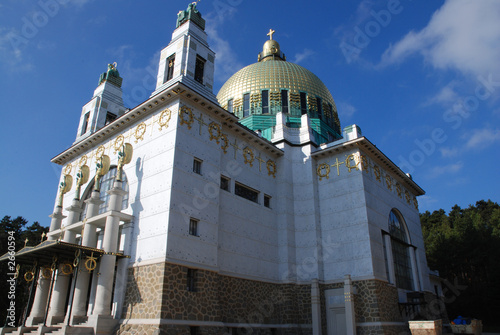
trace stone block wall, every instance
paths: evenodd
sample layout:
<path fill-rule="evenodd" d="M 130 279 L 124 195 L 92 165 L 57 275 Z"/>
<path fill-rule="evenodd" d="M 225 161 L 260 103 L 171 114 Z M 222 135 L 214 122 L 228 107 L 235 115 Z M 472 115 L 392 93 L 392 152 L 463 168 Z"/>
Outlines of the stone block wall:
<path fill-rule="evenodd" d="M 128 272 L 128 281 L 122 319 L 156 319 L 157 326 L 147 325 L 127 324 L 127 320 L 121 325 L 119 334 L 190 334 L 191 328 L 186 326 L 168 324 L 169 320 L 207 322 L 230 324 L 235 327 L 228 330 L 230 334 L 261 334 L 265 335 L 284 334 L 310 334 L 312 321 L 310 285 L 277 284 L 244 279 L 221 275 L 215 272 L 199 269 L 195 270 L 195 286 L 193 291 L 188 290 L 187 267 L 166 263 L 160 263 L 130 268 Z M 215 327 L 205 326 L 197 328 L 197 334 L 224 334 L 223 330 Z M 272 329 L 272 325 L 302 325 L 302 328 L 296 326 Z"/>

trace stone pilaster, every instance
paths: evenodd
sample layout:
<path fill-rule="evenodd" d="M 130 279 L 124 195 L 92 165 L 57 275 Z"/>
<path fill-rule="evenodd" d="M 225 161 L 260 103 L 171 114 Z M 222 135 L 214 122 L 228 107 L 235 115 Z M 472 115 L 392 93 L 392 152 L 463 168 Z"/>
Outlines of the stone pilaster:
<path fill-rule="evenodd" d="M 356 319 L 354 301 L 354 292 L 350 275 L 345 275 L 344 286 L 345 309 L 346 321 L 346 330 L 348 334 L 356 335 Z"/>
<path fill-rule="evenodd" d="M 312 317 L 313 335 L 321 335 L 321 306 L 319 286 L 318 279 L 313 279 L 311 286 L 311 303 Z"/>

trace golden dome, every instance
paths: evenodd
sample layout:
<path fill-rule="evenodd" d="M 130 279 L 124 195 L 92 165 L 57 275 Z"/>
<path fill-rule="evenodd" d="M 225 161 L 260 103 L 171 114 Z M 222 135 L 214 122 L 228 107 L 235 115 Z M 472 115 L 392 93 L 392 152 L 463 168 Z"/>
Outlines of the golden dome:
<path fill-rule="evenodd" d="M 329 90 L 317 76 L 302 66 L 286 61 L 278 43 L 274 40 L 269 40 L 264 44 L 263 51 L 259 55 L 259 62 L 250 65 L 240 70 L 227 80 L 218 93 L 217 98 L 221 106 L 233 112 L 239 117 L 243 117 L 242 107 L 244 95 L 249 94 L 250 98 L 250 115 L 257 115 L 262 113 L 262 106 L 261 95 L 263 90 L 269 90 L 269 107 L 281 105 L 280 95 L 282 90 L 288 91 L 289 103 L 289 112 L 291 116 L 301 116 L 301 93 L 306 95 L 308 113 L 313 119 L 318 112 L 318 103 L 322 104 L 320 108 L 323 120 L 333 128 L 340 135 L 340 124 L 335 103 Z M 227 105 L 231 101 L 231 108 Z"/>

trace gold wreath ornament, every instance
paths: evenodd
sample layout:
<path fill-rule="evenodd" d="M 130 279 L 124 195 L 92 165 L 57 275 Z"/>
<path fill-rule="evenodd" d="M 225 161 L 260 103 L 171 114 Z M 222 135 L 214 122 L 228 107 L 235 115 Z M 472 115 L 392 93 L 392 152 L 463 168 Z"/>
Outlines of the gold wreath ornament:
<path fill-rule="evenodd" d="M 32 271 L 27 271 L 24 275 L 24 280 L 25 278 L 26 282 L 30 282 L 34 280 L 34 272 Z"/>
<path fill-rule="evenodd" d="M 164 110 L 163 110 L 160 115 L 159 120 L 158 122 L 160 126 L 159 129 L 161 131 L 163 127 L 168 128 L 170 119 L 171 119 L 172 113 L 168 108 Z"/>
<path fill-rule="evenodd" d="M 225 154 L 227 153 L 227 149 L 229 145 L 229 141 L 227 135 L 223 134 L 221 134 L 221 148 Z"/>
<path fill-rule="evenodd" d="M 97 148 L 95 155 L 96 160 L 99 160 L 102 156 L 103 158 L 103 156 L 105 152 L 105 148 L 102 144 L 101 146 Z"/>
<path fill-rule="evenodd" d="M 276 165 L 274 161 L 270 160 L 269 159 L 266 163 L 267 168 L 268 172 L 268 175 L 272 175 L 274 179 L 275 177 L 276 179 Z"/>
<path fill-rule="evenodd" d="M 221 137 L 221 130 L 220 125 L 214 122 L 211 122 L 208 127 L 209 132 L 211 141 L 215 139 L 217 144 L 219 144 L 219 141 Z M 215 135 L 214 133 L 215 131 Z"/>
<path fill-rule="evenodd" d="M 87 164 L 88 159 L 86 155 L 83 155 L 80 159 L 79 163 L 78 164 L 80 167 Z"/>
<path fill-rule="evenodd" d="M 391 175 L 386 174 L 385 179 L 388 190 L 392 190 L 392 180 L 390 176 Z"/>
<path fill-rule="evenodd" d="M 402 189 L 400 184 L 398 182 L 396 185 L 396 189 L 397 193 L 400 198 L 402 197 Z"/>
<path fill-rule="evenodd" d="M 135 138 L 136 138 L 135 143 L 138 143 L 139 140 L 143 140 L 144 139 L 144 135 L 146 131 L 147 126 L 146 125 L 144 122 L 141 122 L 137 127 L 134 134 Z"/>
<path fill-rule="evenodd" d="M 255 158 L 252 149 L 248 147 L 245 147 L 243 150 L 243 155 L 245 164 L 249 164 L 252 168 L 253 165 L 253 162 Z"/>
<path fill-rule="evenodd" d="M 346 158 L 345 163 L 346 168 L 348 168 L 348 172 L 350 173 L 352 169 L 360 170 L 358 166 L 360 162 L 359 161 L 358 157 L 354 154 L 351 154 Z M 355 165 L 351 165 L 350 161 L 354 161 Z"/>
<path fill-rule="evenodd" d="M 375 176 L 377 181 L 381 182 L 381 172 L 379 166 L 376 165 L 373 167 Z"/>
<path fill-rule="evenodd" d="M 119 135 L 115 140 L 113 145 L 114 151 L 115 153 L 121 149 L 124 143 L 124 137 L 123 135 Z"/>
<path fill-rule="evenodd" d="M 52 270 L 49 268 L 45 267 L 44 266 L 41 270 L 42 277 L 46 279 L 50 279 L 51 278 Z"/>
<path fill-rule="evenodd" d="M 330 165 L 326 163 L 321 163 L 317 168 L 317 174 L 320 178 L 320 182 L 323 178 L 329 179 L 330 169 Z"/>
<path fill-rule="evenodd" d="M 189 130 L 191 127 L 194 121 L 194 118 L 192 110 L 188 107 L 186 106 L 182 106 L 180 110 L 179 116 L 180 118 L 180 124 L 187 124 Z M 188 120 L 185 119 L 185 115 L 187 114 L 188 118 Z"/>
<path fill-rule="evenodd" d="M 70 163 L 67 165 L 66 165 L 63 171 L 65 175 L 67 175 L 71 174 L 72 168 L 72 164 Z"/>
<path fill-rule="evenodd" d="M 62 263 L 61 270 L 62 274 L 66 275 L 70 275 L 73 271 L 73 267 L 72 264 L 68 263 L 64 263 L 63 265 Z"/>
<path fill-rule="evenodd" d="M 88 256 L 84 264 L 86 269 L 90 272 L 94 270 L 96 268 L 97 264 L 96 259 L 98 259 L 93 256 L 93 252 L 89 258 Z"/>

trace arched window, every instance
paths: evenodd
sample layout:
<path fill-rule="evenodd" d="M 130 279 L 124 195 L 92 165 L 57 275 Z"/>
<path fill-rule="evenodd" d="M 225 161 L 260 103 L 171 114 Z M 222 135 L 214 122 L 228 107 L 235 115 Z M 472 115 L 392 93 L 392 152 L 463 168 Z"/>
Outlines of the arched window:
<path fill-rule="evenodd" d="M 117 172 L 117 167 L 111 167 L 107 174 L 102 177 L 101 182 L 100 196 L 100 200 L 104 201 L 99 207 L 99 214 L 106 213 L 110 198 L 110 195 L 107 193 L 113 186 Z M 82 207 L 83 211 L 82 211 L 80 216 L 80 220 L 82 220 L 86 217 L 87 207 L 85 200 L 90 199 L 94 185 L 94 182 L 91 182 L 88 187 L 84 195 Z M 127 194 L 123 197 L 122 206 L 122 210 L 128 207 L 128 190 L 129 192 L 127 177 L 124 171 L 122 174 L 122 184 L 123 190 L 127 192 Z"/>
<path fill-rule="evenodd" d="M 407 228 L 402 215 L 394 209 L 392 209 L 389 215 L 389 231 L 391 239 L 393 261 L 394 263 L 394 273 L 397 287 L 402 289 L 413 290 L 413 275 L 410 256 L 410 246 Z"/>

